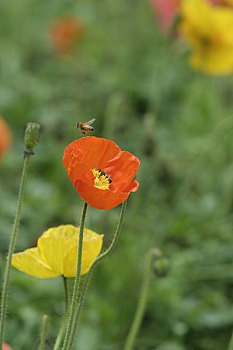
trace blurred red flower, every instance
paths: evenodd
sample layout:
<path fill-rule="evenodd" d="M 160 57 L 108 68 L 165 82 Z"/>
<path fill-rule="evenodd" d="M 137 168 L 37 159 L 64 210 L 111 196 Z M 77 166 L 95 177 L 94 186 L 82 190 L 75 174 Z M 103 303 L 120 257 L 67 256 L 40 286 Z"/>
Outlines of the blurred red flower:
<path fill-rule="evenodd" d="M 150 2 L 158 18 L 158 21 L 159 25 L 163 32 L 167 32 L 170 28 L 174 22 L 175 19 L 179 11 L 179 0 L 150 0 Z"/>
<path fill-rule="evenodd" d="M 139 167 L 140 163 L 139 159 L 127 151 L 123 151 L 112 141 L 92 136 L 88 136 L 75 141 L 67 146 L 64 153 L 63 162 L 68 173 L 69 178 L 79 194 L 87 204 L 95 208 L 104 210 L 108 210 L 118 205 L 127 199 L 130 193 L 137 191 L 139 184 L 134 178 Z"/>
<path fill-rule="evenodd" d="M 83 35 L 84 27 L 80 20 L 77 19 L 73 17 L 63 17 L 59 19 L 53 24 L 53 25 L 51 29 L 51 38 L 53 47 L 55 51 L 61 54 L 66 54 L 71 52 L 74 45 L 76 41 L 77 40 Z"/>
<path fill-rule="evenodd" d="M 12 141 L 12 137 L 11 132 L 9 128 L 4 119 L 0 116 L 0 159 L 2 155 L 2 154 L 10 148 Z"/>
<path fill-rule="evenodd" d="M 8 344 L 4 343 L 2 345 L 2 350 L 13 350 Z"/>

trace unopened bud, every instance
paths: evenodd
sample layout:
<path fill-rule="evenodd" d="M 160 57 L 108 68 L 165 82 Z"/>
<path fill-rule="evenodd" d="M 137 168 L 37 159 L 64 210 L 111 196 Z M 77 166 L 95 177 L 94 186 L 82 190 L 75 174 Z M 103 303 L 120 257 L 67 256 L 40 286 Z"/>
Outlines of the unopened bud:
<path fill-rule="evenodd" d="M 161 256 L 159 257 L 154 259 L 153 264 L 153 270 L 155 274 L 159 277 L 165 277 L 169 273 L 170 267 L 170 263 L 167 257 L 163 256 Z"/>
<path fill-rule="evenodd" d="M 28 153 L 33 154 L 33 149 L 38 142 L 39 138 L 40 129 L 40 125 L 36 123 L 30 122 L 28 122 L 26 126 L 24 137 L 24 143 L 26 147 L 26 151 L 24 152 Z"/>

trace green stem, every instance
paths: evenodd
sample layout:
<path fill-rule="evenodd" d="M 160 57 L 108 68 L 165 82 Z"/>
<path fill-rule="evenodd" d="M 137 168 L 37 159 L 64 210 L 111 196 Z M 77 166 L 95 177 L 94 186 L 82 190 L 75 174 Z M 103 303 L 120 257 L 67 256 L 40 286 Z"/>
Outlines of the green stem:
<path fill-rule="evenodd" d="M 62 275 L 64 286 L 65 303 L 65 313 L 68 312 L 69 300 L 68 288 L 67 281 L 67 277 L 65 277 Z"/>
<path fill-rule="evenodd" d="M 46 314 L 42 316 L 41 332 L 40 335 L 40 345 L 39 350 L 45 350 L 45 345 L 47 336 L 48 320 L 49 320 L 48 315 L 46 315 Z"/>
<path fill-rule="evenodd" d="M 7 295 L 8 290 L 9 286 L 10 273 L 12 257 L 13 253 L 14 253 L 16 240 L 19 226 L 21 212 L 23 200 L 24 191 L 25 187 L 26 177 L 28 167 L 28 163 L 30 154 L 26 154 L 24 160 L 19 191 L 17 206 L 16 211 L 12 232 L 10 238 L 8 253 L 5 270 L 3 279 L 3 283 L 1 299 L 0 320 L 0 347 L 1 349 L 4 338 L 5 320 L 6 315 Z"/>
<path fill-rule="evenodd" d="M 228 348 L 228 350 L 233 350 L 233 332 L 232 334 Z"/>
<path fill-rule="evenodd" d="M 80 226 L 79 236 L 78 251 L 77 268 L 76 275 L 74 283 L 72 299 L 69 314 L 67 327 L 64 341 L 62 350 L 66 350 L 70 349 L 69 345 L 70 341 L 71 333 L 73 325 L 75 322 L 75 317 L 77 301 L 80 287 L 81 268 L 82 260 L 83 236 L 85 220 L 86 216 L 87 208 L 87 203 L 84 203 L 83 209 L 81 217 Z"/>
<path fill-rule="evenodd" d="M 119 218 L 117 227 L 112 241 L 108 249 L 96 258 L 96 259 L 91 266 L 85 280 L 80 297 L 79 303 L 77 306 L 76 311 L 75 322 L 74 322 L 71 334 L 71 339 L 69 344 L 71 348 L 77 329 L 81 311 L 85 298 L 87 290 L 91 275 L 94 269 L 98 262 L 99 262 L 113 251 L 117 244 L 118 240 L 121 230 L 127 204 L 126 200 L 122 205 L 120 216 Z"/>
<path fill-rule="evenodd" d="M 145 267 L 145 269 L 142 284 L 140 293 L 137 307 L 133 321 L 128 335 L 124 346 L 123 350 L 131 350 L 135 341 L 137 334 L 141 324 L 143 315 L 144 315 L 145 307 L 147 299 L 150 276 L 152 261 L 155 256 L 158 256 L 158 250 L 156 249 L 151 249 L 146 256 Z"/>
<path fill-rule="evenodd" d="M 57 338 L 54 346 L 53 350 L 58 350 L 59 348 L 64 335 L 68 313 L 69 298 L 68 291 L 67 282 L 67 278 L 63 276 L 62 275 L 63 279 L 64 285 L 65 305 L 65 311 L 62 322 Z"/>

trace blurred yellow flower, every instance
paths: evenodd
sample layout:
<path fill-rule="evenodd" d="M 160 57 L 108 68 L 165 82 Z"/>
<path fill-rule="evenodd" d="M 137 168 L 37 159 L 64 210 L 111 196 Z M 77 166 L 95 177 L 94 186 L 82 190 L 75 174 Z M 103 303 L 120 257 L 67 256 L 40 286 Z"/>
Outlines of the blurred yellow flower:
<path fill-rule="evenodd" d="M 72 225 L 62 225 L 60 226 L 51 228 L 44 232 L 38 240 L 37 247 L 28 249 L 22 252 L 13 254 L 12 265 L 21 271 L 33 276 L 41 278 L 48 278 L 63 275 L 66 277 L 75 277 L 76 273 L 77 261 L 78 246 L 79 228 Z M 103 235 L 100 235 L 90 230 L 85 228 L 84 231 L 83 248 L 81 274 L 84 274 L 88 272 L 91 265 L 99 254 L 101 250 L 103 241 Z"/>
<path fill-rule="evenodd" d="M 193 51 L 190 60 L 191 65 L 195 69 L 215 75 L 228 74 L 233 72 L 233 12 L 231 7 L 215 6 L 203 0 L 186 0 L 181 2 L 181 14 L 182 20 L 179 28 L 181 33 L 188 41 L 192 47 Z"/>

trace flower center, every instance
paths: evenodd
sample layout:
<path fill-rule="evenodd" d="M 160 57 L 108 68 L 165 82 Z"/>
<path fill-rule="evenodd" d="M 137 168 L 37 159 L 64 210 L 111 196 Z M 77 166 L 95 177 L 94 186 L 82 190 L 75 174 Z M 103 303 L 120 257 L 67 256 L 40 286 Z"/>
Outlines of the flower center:
<path fill-rule="evenodd" d="M 99 189 L 104 190 L 109 189 L 110 184 L 112 181 L 109 175 L 100 169 L 92 169 L 93 175 L 95 176 L 94 183 L 94 187 L 98 188 Z"/>

